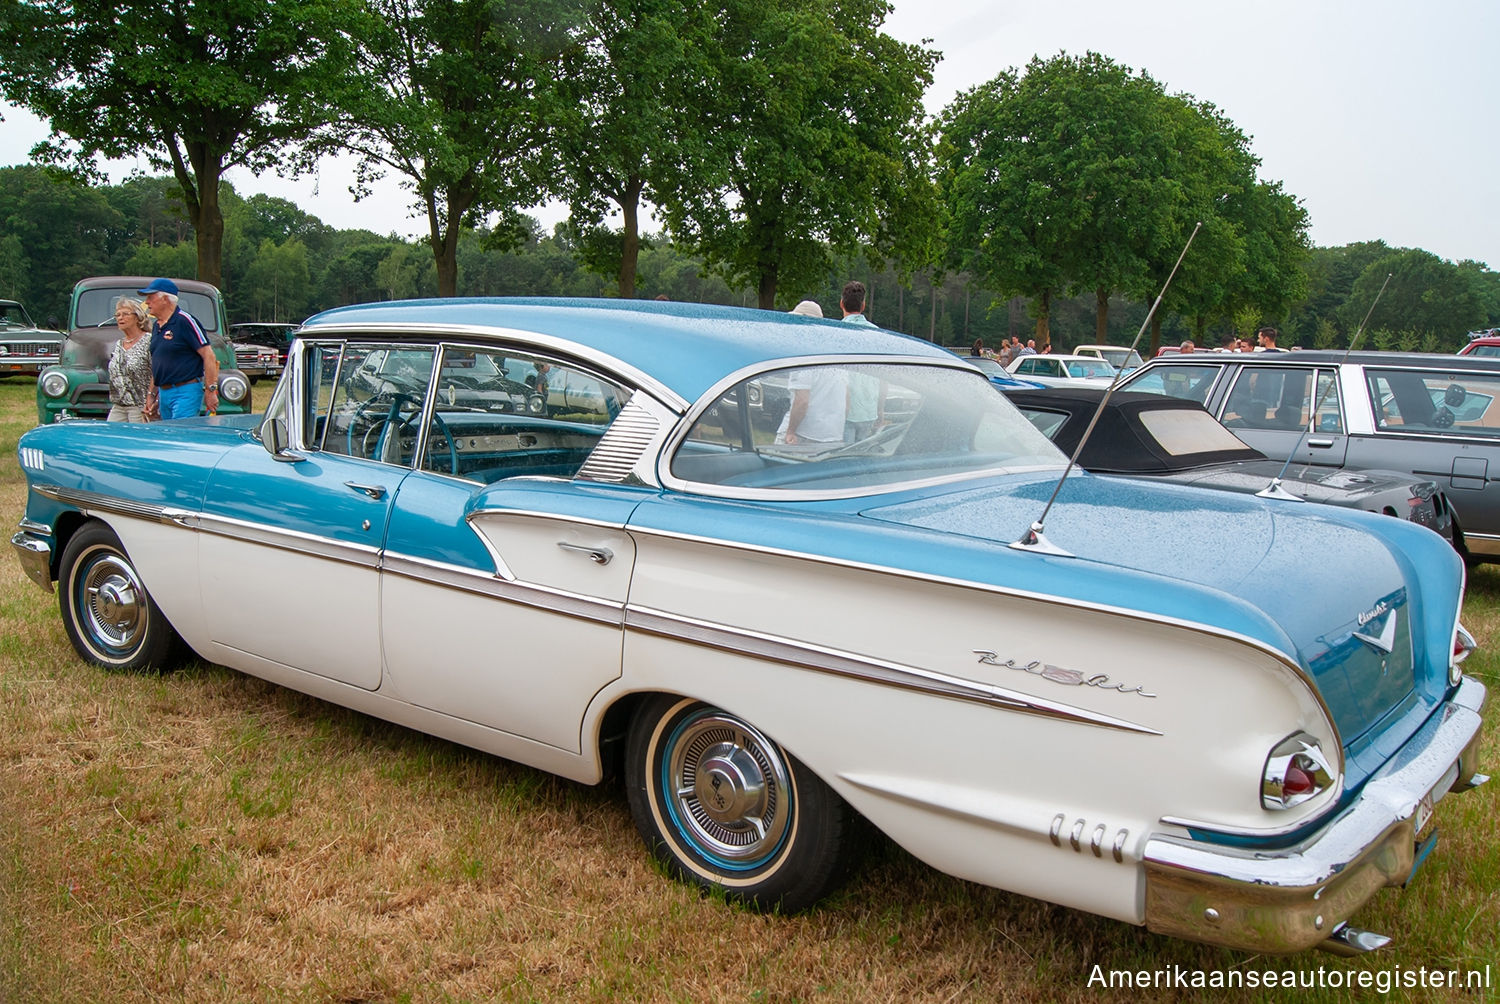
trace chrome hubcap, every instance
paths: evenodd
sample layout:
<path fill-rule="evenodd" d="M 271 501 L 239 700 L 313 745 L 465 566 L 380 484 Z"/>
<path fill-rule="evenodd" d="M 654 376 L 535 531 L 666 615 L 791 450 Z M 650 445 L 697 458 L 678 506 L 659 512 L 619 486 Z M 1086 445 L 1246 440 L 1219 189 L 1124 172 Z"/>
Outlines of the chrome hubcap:
<path fill-rule="evenodd" d="M 786 831 L 790 809 L 788 771 L 779 751 L 765 737 L 738 720 L 718 712 L 710 712 L 685 722 L 674 736 L 665 765 L 673 798 L 673 814 L 681 828 L 704 852 L 732 864 L 751 867 L 777 850 Z"/>
<path fill-rule="evenodd" d="M 144 592 L 131 567 L 117 556 L 108 556 L 89 565 L 82 586 L 81 613 L 91 635 L 103 646 L 116 651 L 128 650 L 136 644 L 144 627 L 146 612 L 142 599 Z"/>

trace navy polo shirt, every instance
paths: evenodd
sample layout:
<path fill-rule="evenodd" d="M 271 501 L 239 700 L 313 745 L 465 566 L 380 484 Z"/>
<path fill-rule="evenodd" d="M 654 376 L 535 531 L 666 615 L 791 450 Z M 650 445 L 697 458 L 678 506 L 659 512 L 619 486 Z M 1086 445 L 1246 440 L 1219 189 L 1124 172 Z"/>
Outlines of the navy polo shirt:
<path fill-rule="evenodd" d="M 179 307 L 166 321 L 153 323 L 150 351 L 153 380 L 157 387 L 169 387 L 202 379 L 204 375 L 204 362 L 198 350 L 211 344 L 198 321 Z"/>

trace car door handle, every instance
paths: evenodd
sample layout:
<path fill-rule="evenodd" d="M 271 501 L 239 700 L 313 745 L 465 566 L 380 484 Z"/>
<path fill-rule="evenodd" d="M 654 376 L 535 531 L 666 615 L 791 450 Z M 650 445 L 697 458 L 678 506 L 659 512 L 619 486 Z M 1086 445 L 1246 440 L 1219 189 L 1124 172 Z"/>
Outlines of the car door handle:
<path fill-rule="evenodd" d="M 346 487 L 363 494 L 374 500 L 378 500 L 382 499 L 386 491 L 385 486 L 365 485 L 350 481 L 344 483 Z"/>
<path fill-rule="evenodd" d="M 558 542 L 559 548 L 569 552 L 583 554 L 598 565 L 606 565 L 612 560 L 613 554 L 609 549 L 602 547 L 593 547 L 573 544 L 566 542 Z"/>
<path fill-rule="evenodd" d="M 1334 444 L 1334 439 L 1312 438 L 1308 438 L 1307 445 L 1311 448 L 1331 448 Z"/>

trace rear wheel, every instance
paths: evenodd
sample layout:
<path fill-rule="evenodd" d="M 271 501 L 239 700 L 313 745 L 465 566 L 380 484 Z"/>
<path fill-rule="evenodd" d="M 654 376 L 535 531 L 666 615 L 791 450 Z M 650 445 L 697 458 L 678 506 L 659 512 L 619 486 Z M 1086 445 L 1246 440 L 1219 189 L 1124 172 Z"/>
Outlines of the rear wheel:
<path fill-rule="evenodd" d="M 59 604 L 65 629 L 74 647 L 86 661 L 109 669 L 133 671 L 166 667 L 171 662 L 177 640 L 175 632 L 152 599 L 115 534 L 107 526 L 96 522 L 84 526 L 71 538 L 63 552 L 60 569 Z"/>
<path fill-rule="evenodd" d="M 690 699 L 663 697 L 647 702 L 636 714 L 627 746 L 626 765 L 629 800 L 638 830 L 651 850 L 680 879 L 700 886 L 722 888 L 730 896 L 764 909 L 800 910 L 816 902 L 842 880 L 855 818 L 850 806 L 805 767 L 749 723 L 725 711 Z"/>

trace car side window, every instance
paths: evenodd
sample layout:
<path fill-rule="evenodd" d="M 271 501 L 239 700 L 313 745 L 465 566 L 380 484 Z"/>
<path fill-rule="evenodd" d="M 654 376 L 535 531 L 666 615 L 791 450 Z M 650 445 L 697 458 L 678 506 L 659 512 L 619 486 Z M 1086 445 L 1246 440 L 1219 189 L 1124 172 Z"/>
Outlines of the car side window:
<path fill-rule="evenodd" d="M 1206 405 L 1209 394 L 1221 370 L 1218 365 L 1206 364 L 1202 365 L 1170 365 L 1148 366 L 1138 371 L 1123 389 L 1152 393 L 1194 401 Z"/>
<path fill-rule="evenodd" d="M 416 457 L 420 426 L 436 352 L 432 347 L 397 347 L 351 343 L 345 344 L 332 387 L 329 410 L 322 437 L 323 451 L 409 467 Z"/>
<path fill-rule="evenodd" d="M 1378 429 L 1390 431 L 1412 431 L 1493 437 L 1500 436 L 1500 407 L 1495 407 L 1495 399 L 1500 393 L 1500 376 L 1483 373 L 1373 369 L 1365 371 Z"/>
<path fill-rule="evenodd" d="M 1300 431 L 1308 429 L 1315 399 L 1313 389 L 1316 375 L 1318 413 L 1317 432 L 1342 432 L 1337 388 L 1332 372 L 1290 367 L 1244 366 L 1238 375 L 1225 403 L 1222 420 L 1225 427 L 1236 428 Z"/>
<path fill-rule="evenodd" d="M 629 390 L 568 363 L 528 352 L 444 345 L 435 383 L 433 407 L 419 465 L 420 469 L 485 483 L 516 476 L 574 477 L 629 398 Z"/>

